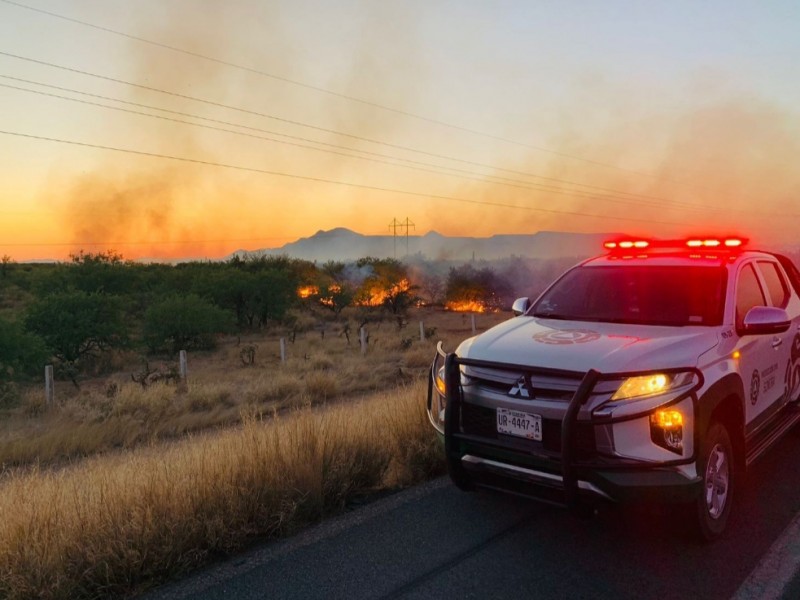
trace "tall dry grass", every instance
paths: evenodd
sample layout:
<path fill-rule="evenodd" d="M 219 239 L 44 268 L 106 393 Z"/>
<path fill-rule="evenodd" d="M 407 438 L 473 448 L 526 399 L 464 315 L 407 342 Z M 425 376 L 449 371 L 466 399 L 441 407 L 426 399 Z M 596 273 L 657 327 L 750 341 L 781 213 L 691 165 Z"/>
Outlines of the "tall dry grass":
<path fill-rule="evenodd" d="M 416 482 L 442 471 L 441 451 L 424 414 L 424 384 L 418 383 L 351 403 L 314 410 L 304 409 L 264 421 L 250 414 L 239 427 L 163 446 L 144 447 L 119 455 L 98 456 L 61 470 L 7 473 L 0 488 L 0 596 L 10 598 L 98 598 L 123 596 L 192 568 L 217 555 L 232 552 L 252 540 L 288 534 L 309 523 L 342 510 L 352 498 L 362 494 Z"/>

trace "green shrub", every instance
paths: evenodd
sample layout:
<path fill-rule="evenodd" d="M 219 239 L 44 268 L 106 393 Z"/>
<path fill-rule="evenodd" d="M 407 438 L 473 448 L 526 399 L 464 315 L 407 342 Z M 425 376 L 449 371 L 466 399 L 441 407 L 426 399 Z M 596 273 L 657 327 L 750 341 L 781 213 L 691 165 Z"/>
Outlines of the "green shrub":
<path fill-rule="evenodd" d="M 20 323 L 10 321 L 0 317 L 0 383 L 7 382 L 40 373 L 46 361 L 48 354 L 43 340 L 34 334 L 27 332 Z"/>
<path fill-rule="evenodd" d="M 209 349 L 215 347 L 215 335 L 230 330 L 231 317 L 229 313 L 194 294 L 184 295 L 171 295 L 148 309 L 145 314 L 144 331 L 145 342 L 151 351 L 167 350 L 174 352 L 184 349 Z"/>
<path fill-rule="evenodd" d="M 123 319 L 122 303 L 118 297 L 97 293 L 90 293 L 72 290 L 49 295 L 36 302 L 31 306 L 26 319 L 26 327 L 44 340 L 49 350 L 59 363 L 59 370 L 70 378 L 77 385 L 76 378 L 80 370 L 80 362 L 82 358 L 90 356 L 96 357 L 104 351 L 124 346 L 127 341 L 127 329 Z"/>

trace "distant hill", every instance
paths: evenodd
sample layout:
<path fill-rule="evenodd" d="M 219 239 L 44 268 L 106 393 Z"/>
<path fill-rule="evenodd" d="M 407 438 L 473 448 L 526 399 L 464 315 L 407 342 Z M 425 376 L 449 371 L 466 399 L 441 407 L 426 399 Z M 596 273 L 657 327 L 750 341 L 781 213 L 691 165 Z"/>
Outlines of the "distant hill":
<path fill-rule="evenodd" d="M 405 236 L 375 235 L 364 235 L 345 228 L 338 228 L 327 231 L 319 231 L 312 236 L 288 243 L 281 247 L 247 251 L 238 249 L 233 255 L 243 256 L 248 254 L 285 255 L 296 258 L 314 261 L 338 260 L 347 261 L 369 256 L 381 258 L 419 254 L 430 260 L 461 260 L 478 259 L 493 260 L 508 257 L 512 255 L 545 259 L 590 256 L 602 252 L 602 241 L 619 234 L 609 233 L 589 234 L 545 231 L 531 234 L 496 235 L 487 238 L 469 237 L 448 237 L 433 231 L 421 236 L 415 235 L 408 236 L 408 250 Z"/>

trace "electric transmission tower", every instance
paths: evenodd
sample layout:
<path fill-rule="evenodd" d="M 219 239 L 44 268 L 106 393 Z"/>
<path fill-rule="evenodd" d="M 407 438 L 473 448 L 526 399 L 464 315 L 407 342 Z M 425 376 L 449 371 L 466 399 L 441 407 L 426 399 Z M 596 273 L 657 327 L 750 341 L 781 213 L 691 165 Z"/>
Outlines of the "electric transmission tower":
<path fill-rule="evenodd" d="M 389 229 L 393 231 L 394 245 L 394 258 L 396 259 L 397 255 L 396 248 L 397 229 L 405 229 L 406 237 L 406 257 L 409 253 L 409 231 L 411 227 L 415 229 L 415 225 L 407 216 L 405 222 L 399 222 L 395 217 L 389 225 Z"/>
<path fill-rule="evenodd" d="M 400 224 L 405 228 L 406 234 L 406 256 L 410 255 L 409 254 L 409 228 L 415 228 L 415 224 L 409 220 L 408 216 L 404 223 Z"/>
<path fill-rule="evenodd" d="M 396 243 L 397 229 L 402 227 L 402 223 L 398 222 L 396 218 L 393 218 L 393 221 L 389 225 L 389 229 L 393 230 L 394 246 L 394 258 L 396 259 L 397 254 L 396 251 Z"/>

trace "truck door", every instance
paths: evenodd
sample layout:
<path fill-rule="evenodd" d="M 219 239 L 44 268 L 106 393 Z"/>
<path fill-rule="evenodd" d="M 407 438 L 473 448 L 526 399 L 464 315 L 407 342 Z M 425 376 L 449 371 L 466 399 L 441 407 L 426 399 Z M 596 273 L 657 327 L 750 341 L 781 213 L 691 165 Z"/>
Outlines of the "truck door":
<path fill-rule="evenodd" d="M 792 320 L 792 326 L 785 332 L 774 337 L 773 343 L 780 341 L 780 346 L 777 350 L 780 356 L 779 372 L 783 377 L 780 383 L 783 388 L 782 403 L 797 398 L 800 392 L 800 302 L 792 291 L 780 267 L 777 262 L 768 260 L 758 260 L 757 265 L 758 271 L 764 284 L 764 288 L 768 296 L 769 305 L 784 309 Z"/>
<path fill-rule="evenodd" d="M 748 335 L 740 338 L 739 345 L 740 354 L 739 361 L 740 372 L 744 385 L 746 400 L 745 404 L 746 422 L 751 430 L 771 415 L 783 398 L 784 390 L 783 380 L 785 364 L 784 348 L 787 344 L 781 336 L 769 335 Z M 745 315 L 754 306 L 768 306 L 768 300 L 761 280 L 757 274 L 754 262 L 747 262 L 741 266 L 737 275 L 736 290 L 735 318 L 737 331 L 741 331 Z"/>

